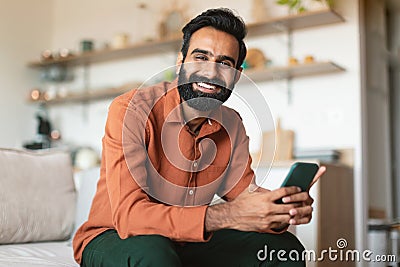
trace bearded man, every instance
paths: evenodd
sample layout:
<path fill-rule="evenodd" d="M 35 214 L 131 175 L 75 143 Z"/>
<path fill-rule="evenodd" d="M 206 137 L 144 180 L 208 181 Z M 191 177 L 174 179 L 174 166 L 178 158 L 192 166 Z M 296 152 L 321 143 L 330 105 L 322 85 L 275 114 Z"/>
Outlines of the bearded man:
<path fill-rule="evenodd" d="M 289 253 L 294 251 L 300 256 L 304 248 L 295 236 L 286 231 L 288 226 L 308 223 L 311 218 L 313 201 L 307 192 L 302 192 L 296 187 L 288 187 L 271 191 L 256 187 L 248 146 L 248 139 L 240 116 L 233 110 L 222 105 L 230 96 L 235 85 L 239 80 L 247 50 L 244 41 L 246 30 L 243 20 L 228 9 L 220 8 L 207 10 L 190 21 L 183 29 L 183 44 L 177 59 L 177 79 L 172 82 L 164 82 L 141 89 L 136 89 L 116 98 L 110 106 L 104 135 L 100 178 L 88 220 L 77 231 L 73 242 L 76 261 L 83 267 L 108 266 L 306 266 L 301 258 L 288 257 Z M 267 257 L 259 257 L 259 251 L 267 248 L 287 255 L 285 260 L 273 253 Z M 226 201 L 215 205 L 209 205 L 216 194 Z M 320 169 L 316 181 L 325 170 Z M 280 198 L 284 204 L 275 204 Z"/>

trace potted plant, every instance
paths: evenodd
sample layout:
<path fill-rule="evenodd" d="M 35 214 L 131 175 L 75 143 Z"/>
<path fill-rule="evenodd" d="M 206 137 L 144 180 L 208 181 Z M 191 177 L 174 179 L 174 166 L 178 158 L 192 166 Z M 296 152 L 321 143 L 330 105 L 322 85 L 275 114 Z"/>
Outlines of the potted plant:
<path fill-rule="evenodd" d="M 303 12 L 307 10 L 307 1 L 308 3 L 313 2 L 318 2 L 321 4 L 330 8 L 333 6 L 333 0 L 310 0 L 306 1 L 302 0 L 276 0 L 276 3 L 280 5 L 285 5 L 289 7 L 289 12 L 295 12 L 299 13 Z"/>

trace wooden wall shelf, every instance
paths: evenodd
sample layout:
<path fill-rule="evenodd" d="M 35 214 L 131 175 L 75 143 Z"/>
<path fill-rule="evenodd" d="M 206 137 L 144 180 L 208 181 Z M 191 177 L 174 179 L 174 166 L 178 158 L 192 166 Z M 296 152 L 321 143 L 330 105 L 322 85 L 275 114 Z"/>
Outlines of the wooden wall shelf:
<path fill-rule="evenodd" d="M 29 62 L 28 67 L 37 68 L 47 67 L 56 64 L 61 64 L 71 66 L 84 65 L 94 63 L 106 62 L 107 61 L 135 57 L 163 52 L 171 52 L 176 51 L 179 49 L 181 42 L 181 38 L 173 38 L 175 39 L 162 40 L 145 42 L 131 45 L 125 48 L 117 49 L 107 49 L 83 53 L 63 59 L 50 60 L 44 61 L 37 61 Z M 333 10 L 329 9 L 322 9 L 320 10 L 304 12 L 299 14 L 286 16 L 255 23 L 248 24 L 248 37 L 252 37 L 282 32 L 289 30 L 294 30 L 342 22 L 345 20 L 340 15 Z"/>
<path fill-rule="evenodd" d="M 252 37 L 282 32 L 290 30 L 297 30 L 319 26 L 323 25 L 327 25 L 346 21 L 344 19 L 344 18 L 335 11 L 331 9 L 319 9 L 319 10 L 303 12 L 299 14 L 280 17 L 268 20 L 261 22 L 253 23 L 248 25 L 248 36 Z"/>
<path fill-rule="evenodd" d="M 50 105 L 54 105 L 58 104 L 88 102 L 96 100 L 106 99 L 110 99 L 118 96 L 130 90 L 139 86 L 139 84 L 136 85 L 119 87 L 117 88 L 112 88 L 98 89 L 80 92 L 69 93 L 64 97 L 60 97 L 58 96 L 54 98 L 47 100 L 42 97 L 38 100 L 30 100 L 30 102 L 35 103 Z"/>
<path fill-rule="evenodd" d="M 41 61 L 37 61 L 29 62 L 27 66 L 34 68 L 38 68 L 47 67 L 53 65 L 59 64 L 71 66 L 76 66 L 95 63 L 105 62 L 109 61 L 114 60 L 147 55 L 152 54 L 166 52 L 177 51 L 181 42 L 181 39 L 169 39 L 171 40 L 152 41 L 135 44 L 124 48 L 116 49 L 107 49 L 87 52 L 76 55 L 69 56 L 68 58 L 51 60 Z"/>
<path fill-rule="evenodd" d="M 124 48 L 118 49 L 108 49 L 91 51 L 71 56 L 67 58 L 42 61 L 37 61 L 29 62 L 28 66 L 32 68 L 45 68 L 53 65 L 76 66 L 89 66 L 90 64 L 130 58 L 144 56 L 152 54 L 178 51 L 182 42 L 180 37 L 171 39 L 152 41 L 134 44 Z M 320 9 L 322 10 L 309 11 L 298 14 L 275 18 L 256 23 L 248 24 L 248 37 L 254 37 L 277 33 L 287 33 L 296 30 L 337 23 L 344 22 L 343 17 L 331 9 Z M 244 70 L 246 75 L 255 82 L 260 82 L 284 79 L 343 71 L 344 69 L 332 62 L 329 61 L 325 62 L 319 62 L 289 66 L 276 67 L 272 67 L 259 70 Z M 80 93 L 72 93 L 64 97 L 57 97 L 50 100 L 41 99 L 31 102 L 51 105 L 72 102 L 85 102 L 102 99 L 113 98 L 135 87 L 134 86 L 126 87 L 124 87 L 85 91 Z M 242 79 L 241 82 L 246 82 L 248 79 Z"/>
<path fill-rule="evenodd" d="M 314 75 L 332 73 L 340 72 L 346 70 L 335 63 L 330 61 L 324 62 L 318 62 L 288 66 L 269 67 L 264 69 L 244 70 L 244 74 L 246 74 L 252 81 L 257 82 L 261 82 L 275 80 L 279 80 L 291 78 L 310 76 Z M 248 79 L 241 79 L 241 81 L 245 83 L 249 81 Z"/>
<path fill-rule="evenodd" d="M 263 82 L 275 80 L 281 80 L 290 78 L 310 76 L 321 74 L 334 73 L 343 71 L 345 69 L 330 61 L 319 62 L 295 65 L 291 66 L 271 67 L 263 69 L 248 70 L 244 70 L 244 74 L 248 76 L 248 78 L 255 82 Z M 141 83 L 133 83 L 129 85 L 116 88 L 111 88 L 91 90 L 82 92 L 71 93 L 64 97 L 58 97 L 48 100 L 41 98 L 38 100 L 30 100 L 31 102 L 49 105 L 61 104 L 75 102 L 86 102 L 103 99 L 113 98 L 130 90 L 138 87 Z M 240 83 L 248 83 L 250 80 L 241 78 Z"/>

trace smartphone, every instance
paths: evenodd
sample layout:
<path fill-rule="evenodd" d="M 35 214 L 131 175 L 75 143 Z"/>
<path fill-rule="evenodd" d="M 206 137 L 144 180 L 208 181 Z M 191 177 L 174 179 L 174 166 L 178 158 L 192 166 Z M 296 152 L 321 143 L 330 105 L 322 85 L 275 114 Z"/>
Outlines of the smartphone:
<path fill-rule="evenodd" d="M 282 184 L 281 187 L 285 187 L 294 186 L 300 187 L 303 192 L 308 190 L 308 188 L 310 185 L 319 168 L 318 164 L 312 163 L 297 162 L 292 165 L 288 174 Z M 281 204 L 283 203 L 281 198 L 275 202 Z"/>

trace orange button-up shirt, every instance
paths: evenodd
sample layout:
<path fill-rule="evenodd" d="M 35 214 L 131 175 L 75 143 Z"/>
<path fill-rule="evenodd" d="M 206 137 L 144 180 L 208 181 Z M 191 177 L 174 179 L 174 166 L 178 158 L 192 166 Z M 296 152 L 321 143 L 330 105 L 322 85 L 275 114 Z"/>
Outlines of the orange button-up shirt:
<path fill-rule="evenodd" d="M 80 264 L 84 247 L 99 234 L 109 229 L 115 229 L 122 239 L 137 235 L 156 234 L 168 237 L 175 241 L 192 242 L 205 242 L 209 236 L 205 234 L 204 222 L 207 207 L 216 193 L 228 201 L 232 200 L 248 187 L 254 176 L 248 149 L 248 138 L 239 115 L 231 109 L 223 106 L 212 113 L 196 134 L 191 131 L 184 121 L 180 107 L 180 98 L 175 81 L 171 83 L 164 82 L 144 89 L 133 90 L 116 98 L 110 106 L 102 144 L 102 156 L 100 176 L 88 219 L 78 230 L 73 242 L 75 260 Z"/>

